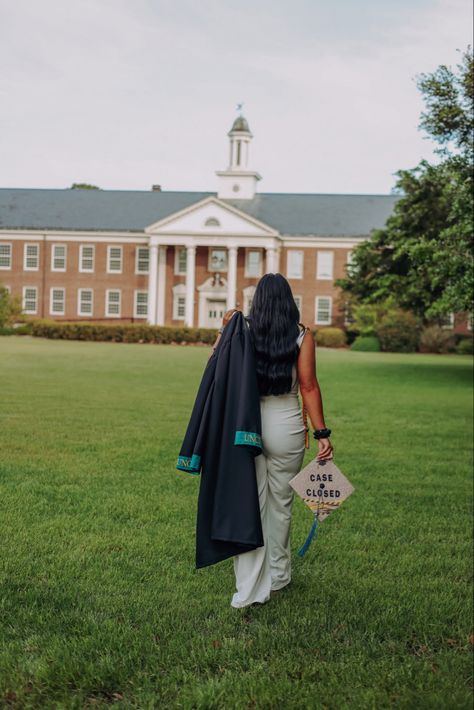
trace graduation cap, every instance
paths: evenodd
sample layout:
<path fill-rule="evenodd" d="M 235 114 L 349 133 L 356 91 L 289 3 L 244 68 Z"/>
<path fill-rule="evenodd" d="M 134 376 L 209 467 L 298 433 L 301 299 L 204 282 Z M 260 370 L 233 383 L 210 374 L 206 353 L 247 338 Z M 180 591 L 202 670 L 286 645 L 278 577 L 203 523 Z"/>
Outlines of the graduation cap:
<path fill-rule="evenodd" d="M 308 506 L 314 514 L 314 521 L 307 539 L 302 547 L 298 551 L 298 555 L 302 557 L 309 547 L 312 540 L 315 535 L 318 521 L 323 521 L 329 514 L 338 509 L 343 502 L 349 497 L 354 490 L 352 485 L 335 464 L 332 460 L 320 460 L 314 459 L 293 478 L 288 483 Z"/>

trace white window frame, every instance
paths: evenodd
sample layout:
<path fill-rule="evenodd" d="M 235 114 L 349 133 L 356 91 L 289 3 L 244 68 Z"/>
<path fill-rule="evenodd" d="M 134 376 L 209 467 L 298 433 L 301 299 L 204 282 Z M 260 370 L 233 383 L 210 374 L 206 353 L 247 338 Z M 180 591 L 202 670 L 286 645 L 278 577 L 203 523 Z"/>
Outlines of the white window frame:
<path fill-rule="evenodd" d="M 472 332 L 473 331 L 474 323 L 474 313 L 470 313 L 469 315 L 468 313 L 467 324 L 467 329 Z"/>
<path fill-rule="evenodd" d="M 79 273 L 94 273 L 95 269 L 95 245 L 91 244 L 81 244 L 79 251 Z M 92 264 L 92 268 L 83 268 L 83 260 L 84 258 L 83 251 L 85 248 L 92 249 L 92 258 L 91 256 Z M 88 258 L 90 257 L 85 257 Z"/>
<path fill-rule="evenodd" d="M 244 288 L 243 291 L 244 315 L 248 316 L 250 312 L 251 306 L 252 301 L 256 290 L 256 286 L 251 285 Z"/>
<path fill-rule="evenodd" d="M 135 254 L 135 275 L 145 274 L 149 274 L 150 254 L 150 248 L 147 246 L 143 246 L 141 245 L 136 247 Z M 140 255 L 140 250 L 146 250 L 147 254 L 147 266 L 146 270 L 139 269 L 140 262 L 143 262 L 143 258 L 140 258 L 139 253 Z"/>
<path fill-rule="evenodd" d="M 117 274 L 121 274 L 123 270 L 123 245 L 118 245 L 113 244 L 111 245 L 107 245 L 107 273 Z M 112 261 L 111 252 L 112 249 L 118 249 L 120 252 L 120 269 L 111 269 L 111 259 Z M 115 288 L 110 290 L 116 290 Z"/>
<path fill-rule="evenodd" d="M 65 315 L 66 292 L 64 287 L 50 287 L 49 304 L 49 311 L 50 315 L 54 316 L 58 316 Z M 54 310 L 53 307 L 54 300 L 53 297 L 53 291 L 61 291 L 63 295 L 62 298 L 63 306 L 61 311 Z"/>
<path fill-rule="evenodd" d="M 332 325 L 332 307 L 333 305 L 331 296 L 315 296 L 315 319 L 314 321 L 316 325 Z M 329 301 L 329 321 L 324 321 L 318 320 L 319 301 L 324 299 Z"/>
<path fill-rule="evenodd" d="M 335 256 L 334 251 L 330 250 L 318 250 L 316 254 L 316 280 L 334 280 L 334 264 Z M 320 261 L 320 255 L 330 255 L 330 275 L 323 275 L 322 271 L 322 258 Z"/>
<path fill-rule="evenodd" d="M 40 251 L 38 243 L 24 243 L 23 264 L 23 271 L 39 271 L 39 259 Z M 36 266 L 27 266 L 28 256 L 28 248 L 33 246 L 36 250 Z M 31 259 L 31 254 L 30 257 Z"/>
<path fill-rule="evenodd" d="M 67 268 L 67 244 L 59 244 L 53 243 L 51 253 L 51 271 L 58 272 L 65 272 Z M 55 259 L 57 258 L 55 252 L 58 247 L 64 248 L 64 267 L 62 268 L 55 267 Z"/>
<path fill-rule="evenodd" d="M 262 274 L 262 270 L 263 258 L 262 249 L 258 248 L 247 247 L 245 251 L 245 263 L 244 276 L 248 278 L 260 278 Z M 251 274 L 249 268 L 249 256 L 251 252 L 258 253 L 259 257 L 258 272 L 255 274 Z"/>
<path fill-rule="evenodd" d="M 304 271 L 304 251 L 296 249 L 289 249 L 286 253 L 286 260 L 287 266 L 286 270 L 288 279 L 303 279 Z M 290 273 L 290 255 L 295 254 L 301 254 L 301 271 L 300 275 L 294 275 Z"/>
<path fill-rule="evenodd" d="M 143 318 L 148 319 L 148 291 L 144 289 L 134 289 L 134 318 Z M 147 299 L 146 304 L 146 310 L 145 314 L 141 313 L 138 313 L 138 298 L 139 294 L 145 294 Z"/>
<path fill-rule="evenodd" d="M 184 321 L 186 316 L 186 288 L 185 284 L 176 284 L 173 288 L 172 319 Z M 184 313 L 182 316 L 178 315 L 179 299 L 184 298 Z"/>
<path fill-rule="evenodd" d="M 28 314 L 37 314 L 38 306 L 38 288 L 34 286 L 24 286 L 22 290 L 22 309 L 23 313 Z M 33 290 L 35 293 L 34 302 L 35 300 L 35 309 L 33 310 L 29 309 L 28 311 L 26 308 L 26 290 Z M 32 298 L 27 300 L 33 300 Z"/>
<path fill-rule="evenodd" d="M 294 293 L 293 297 L 297 306 L 300 316 L 300 320 L 302 320 L 302 315 L 301 317 L 302 312 L 303 302 L 303 298 L 301 295 L 295 294 Z M 299 306 L 296 302 L 297 298 L 299 301 Z"/>
<path fill-rule="evenodd" d="M 79 316 L 86 316 L 92 317 L 94 309 L 94 290 L 91 288 L 79 288 L 77 294 L 78 292 L 77 308 L 77 312 Z M 91 309 L 90 313 L 82 311 L 82 292 L 91 292 Z"/>
<path fill-rule="evenodd" d="M 447 323 L 441 323 L 441 327 L 447 329 L 451 329 L 454 327 L 455 321 L 455 316 L 454 312 L 449 312 L 451 313 L 447 313 L 444 317 L 450 321 Z"/>
<path fill-rule="evenodd" d="M 228 255 L 229 253 L 227 247 L 212 246 L 208 246 L 208 271 L 214 273 L 226 273 L 228 270 Z M 225 252 L 226 256 L 226 263 L 224 267 L 214 268 L 211 263 L 211 255 L 213 251 L 220 251 Z"/>
<path fill-rule="evenodd" d="M 179 271 L 180 262 L 179 255 L 184 249 L 184 253 L 187 254 L 186 247 L 175 246 L 175 251 L 174 274 L 177 275 L 186 275 L 187 269 L 183 271 Z M 186 257 L 186 266 L 187 264 L 187 255 Z"/>
<path fill-rule="evenodd" d="M 9 251 L 8 256 L 6 255 L 2 255 L 2 259 L 3 258 L 7 257 L 9 262 L 9 266 L 4 266 L 0 265 L 0 270 L 11 270 L 12 268 L 12 243 L 10 242 L 3 242 L 3 240 L 0 244 L 1 247 L 9 247 Z"/>
<path fill-rule="evenodd" d="M 106 317 L 117 318 L 121 318 L 122 302 L 122 293 L 121 289 L 113 288 L 109 288 L 111 289 L 106 289 L 105 298 L 105 313 Z M 113 292 L 119 294 L 118 307 L 118 313 L 111 313 L 109 309 L 110 304 L 109 301 L 109 294 Z"/>

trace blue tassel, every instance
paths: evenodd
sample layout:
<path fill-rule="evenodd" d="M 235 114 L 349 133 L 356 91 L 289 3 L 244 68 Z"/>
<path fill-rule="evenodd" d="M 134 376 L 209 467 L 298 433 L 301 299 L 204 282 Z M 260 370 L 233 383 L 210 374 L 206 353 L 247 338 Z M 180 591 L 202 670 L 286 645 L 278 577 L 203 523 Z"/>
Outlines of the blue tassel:
<path fill-rule="evenodd" d="M 303 557 L 310 545 L 316 533 L 317 525 L 319 517 L 319 512 L 314 514 L 314 520 L 311 529 L 305 542 L 303 546 L 298 551 L 298 556 Z"/>

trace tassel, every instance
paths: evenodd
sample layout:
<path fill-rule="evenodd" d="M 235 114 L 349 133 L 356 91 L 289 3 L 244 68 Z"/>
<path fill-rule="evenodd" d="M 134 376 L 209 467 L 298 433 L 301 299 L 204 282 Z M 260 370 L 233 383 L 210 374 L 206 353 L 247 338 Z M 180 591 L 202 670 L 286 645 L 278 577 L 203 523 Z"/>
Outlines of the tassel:
<path fill-rule="evenodd" d="M 303 546 L 298 551 L 298 556 L 303 557 L 310 545 L 316 533 L 317 525 L 319 518 L 319 512 L 314 514 L 314 520 L 311 529 L 305 542 Z"/>

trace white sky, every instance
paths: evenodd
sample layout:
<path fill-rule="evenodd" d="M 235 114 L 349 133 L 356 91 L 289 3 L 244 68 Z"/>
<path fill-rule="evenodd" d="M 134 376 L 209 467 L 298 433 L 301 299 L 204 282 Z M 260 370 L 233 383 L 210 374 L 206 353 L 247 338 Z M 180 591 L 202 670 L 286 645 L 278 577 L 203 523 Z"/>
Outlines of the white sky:
<path fill-rule="evenodd" d="M 260 192 L 389 193 L 395 182 L 394 171 L 415 166 L 422 157 L 433 159 L 433 145 L 417 127 L 423 104 L 415 83 L 416 74 L 434 71 L 439 64 L 456 65 L 471 39 L 471 0 L 210 0 L 0 0 L 0 187 L 68 187 L 74 182 L 90 182 L 109 189 L 148 189 L 156 182 L 166 190 L 217 190 L 215 170 L 227 168 L 229 130 L 241 100 L 252 131 L 251 165 L 261 173 Z"/>

